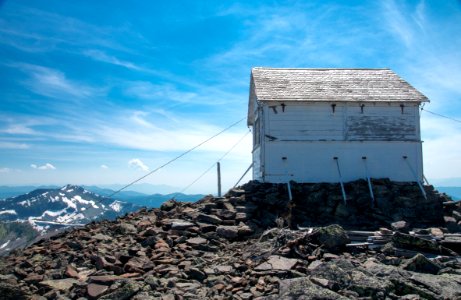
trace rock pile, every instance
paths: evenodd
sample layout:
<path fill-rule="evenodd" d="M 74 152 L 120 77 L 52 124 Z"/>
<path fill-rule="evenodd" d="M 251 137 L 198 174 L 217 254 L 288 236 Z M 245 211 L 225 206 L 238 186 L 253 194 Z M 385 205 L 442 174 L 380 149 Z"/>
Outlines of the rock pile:
<path fill-rule="evenodd" d="M 171 200 L 164 203 L 160 209 L 144 209 L 115 220 L 95 223 L 57 235 L 15 252 L 0 261 L 0 299 L 239 299 L 452 299 L 461 298 L 461 263 L 455 252 L 436 241 L 423 239 L 404 233 L 396 233 L 381 250 L 371 250 L 366 247 L 351 245 L 347 232 L 339 224 L 298 230 L 285 226 L 300 219 L 299 192 L 304 186 L 294 186 L 292 202 L 287 201 L 284 185 L 270 185 L 251 182 L 221 198 L 207 197 L 195 203 L 182 203 Z M 402 248 L 431 253 L 404 258 L 397 251 Z M 317 196 L 324 201 L 335 195 Z M 387 220 L 401 219 L 402 213 Z"/>

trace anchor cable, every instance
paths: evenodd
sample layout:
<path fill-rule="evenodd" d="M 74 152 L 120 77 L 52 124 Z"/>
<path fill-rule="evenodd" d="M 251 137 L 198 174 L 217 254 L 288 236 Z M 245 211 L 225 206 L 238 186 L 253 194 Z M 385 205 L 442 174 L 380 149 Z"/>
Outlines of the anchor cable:
<path fill-rule="evenodd" d="M 194 184 L 199 180 L 207 173 L 219 162 L 223 159 L 239 144 L 243 141 L 243 139 L 252 131 L 248 131 L 225 153 L 214 163 L 207 169 L 201 174 L 192 182 L 187 186 L 173 196 L 172 199 L 175 199 L 177 195 L 182 193 L 192 186 Z"/>
<path fill-rule="evenodd" d="M 204 144 L 218 136 L 243 121 L 243 120 L 247 118 L 245 117 L 230 125 L 224 129 L 207 139 L 179 155 L 160 166 L 150 172 L 135 180 L 116 191 L 107 197 L 109 197 L 110 198 L 127 188 L 136 183 L 156 172 L 166 166 L 177 160 L 182 157 L 196 149 Z"/>

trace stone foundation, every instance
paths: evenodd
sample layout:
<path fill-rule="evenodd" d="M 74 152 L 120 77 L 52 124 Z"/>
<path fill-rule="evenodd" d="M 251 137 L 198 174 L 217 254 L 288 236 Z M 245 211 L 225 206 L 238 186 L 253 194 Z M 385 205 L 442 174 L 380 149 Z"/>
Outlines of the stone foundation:
<path fill-rule="evenodd" d="M 275 184 L 252 181 L 240 187 L 244 191 L 246 203 L 254 206 L 247 219 L 259 222 L 261 227 L 271 227 L 276 226 L 276 220 L 280 218 L 291 228 L 326 225 L 334 223 L 339 224 L 347 228 L 368 228 L 372 229 L 387 226 L 396 221 L 405 221 L 412 227 L 426 228 L 432 226 L 440 226 L 444 224 L 443 213 L 443 203 L 450 200 L 448 196 L 439 193 L 431 186 L 424 186 L 427 197 L 425 199 L 417 183 L 406 183 L 395 182 L 385 179 L 373 179 L 372 184 L 375 201 L 372 201 L 367 182 L 363 180 L 345 183 L 345 191 L 348 199 L 344 204 L 340 183 L 301 183 L 291 182 L 292 201 L 289 200 L 287 184 Z M 232 196 L 233 191 L 230 191 L 228 196 Z"/>

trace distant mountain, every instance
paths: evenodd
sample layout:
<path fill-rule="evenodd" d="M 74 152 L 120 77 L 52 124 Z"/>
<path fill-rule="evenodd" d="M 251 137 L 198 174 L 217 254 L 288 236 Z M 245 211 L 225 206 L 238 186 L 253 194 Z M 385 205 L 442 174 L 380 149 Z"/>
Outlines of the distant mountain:
<path fill-rule="evenodd" d="M 105 219 L 113 219 L 124 214 L 138 209 L 139 206 L 129 203 L 102 196 L 87 190 L 79 186 L 67 185 L 59 189 L 37 189 L 26 194 L 5 199 L 0 202 L 0 254 L 23 244 L 27 241 L 36 236 L 45 234 L 68 227 L 84 225 L 90 222 Z"/>
<path fill-rule="evenodd" d="M 147 184 L 137 184 L 130 186 L 128 190 L 124 190 L 116 194 L 113 198 L 143 206 L 152 207 L 158 207 L 165 201 L 174 197 L 178 200 L 187 202 L 196 201 L 204 197 L 202 194 L 188 194 L 176 193 L 177 189 L 173 187 L 164 185 L 153 185 L 145 183 Z M 13 197 L 25 194 L 38 189 L 53 189 L 60 188 L 57 186 L 42 186 L 38 187 L 34 186 L 0 186 L 0 199 Z M 99 195 L 109 197 L 116 191 L 124 187 L 125 185 L 115 184 L 113 185 L 95 185 L 81 186 L 85 189 Z"/>
<path fill-rule="evenodd" d="M 177 201 L 190 202 L 196 201 L 206 196 L 202 194 L 192 194 L 174 193 L 164 194 L 156 193 L 150 195 L 138 192 L 132 191 L 127 191 L 123 190 L 125 191 L 118 192 L 114 197 L 121 200 L 141 206 L 152 207 L 160 207 L 162 203 L 174 197 Z M 111 196 L 115 191 L 111 189 L 105 188 L 101 188 L 97 186 L 83 186 L 88 190 L 97 194 L 104 196 Z"/>
<path fill-rule="evenodd" d="M 148 183 L 138 183 L 130 186 L 128 190 L 148 195 L 153 194 L 169 194 L 174 193 L 182 188 L 165 185 L 156 185 Z M 113 190 L 114 191 L 118 190 L 126 186 L 125 184 L 98 184 L 97 186 L 100 188 Z"/>
<path fill-rule="evenodd" d="M 0 199 L 9 198 L 28 193 L 36 189 L 48 189 L 59 188 L 59 186 L 50 185 L 48 186 L 0 186 Z"/>
<path fill-rule="evenodd" d="M 436 191 L 437 189 L 440 193 L 441 192 L 445 193 L 453 198 L 453 200 L 461 200 L 461 187 L 436 187 Z"/>
<path fill-rule="evenodd" d="M 85 224 L 94 220 L 103 219 L 114 218 L 119 215 L 132 211 L 137 208 L 132 204 L 98 195 L 79 186 L 67 185 L 59 189 L 37 189 L 24 195 L 8 198 L 0 202 L 0 221 L 27 221 L 40 231 L 46 231 L 48 228 L 65 224 Z"/>

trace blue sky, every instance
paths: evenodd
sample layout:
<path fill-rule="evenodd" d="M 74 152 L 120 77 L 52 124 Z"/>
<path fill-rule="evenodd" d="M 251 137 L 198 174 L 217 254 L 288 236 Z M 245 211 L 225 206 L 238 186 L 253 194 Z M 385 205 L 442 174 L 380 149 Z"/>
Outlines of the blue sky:
<path fill-rule="evenodd" d="M 250 69 L 255 66 L 288 67 L 391 68 L 430 98 L 427 109 L 456 118 L 461 118 L 461 1 L 451 1 L 192 1 L 18 1 L 0 1 L 0 181 L 0 185 L 37 184 L 94 184 L 127 183 L 143 175 L 246 115 Z M 422 112 L 422 127 L 426 178 L 436 184 L 461 184 L 461 124 Z M 147 178 L 144 182 L 185 187 L 219 158 L 247 132 L 246 123 L 242 123 L 180 160 Z M 224 188 L 228 188 L 240 177 L 251 161 L 251 139 L 249 134 L 222 162 Z M 186 192 L 215 192 L 215 173 L 211 171 Z"/>

